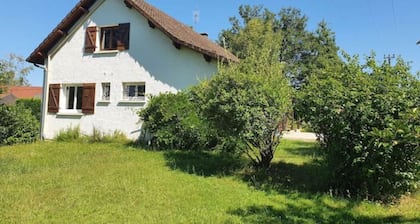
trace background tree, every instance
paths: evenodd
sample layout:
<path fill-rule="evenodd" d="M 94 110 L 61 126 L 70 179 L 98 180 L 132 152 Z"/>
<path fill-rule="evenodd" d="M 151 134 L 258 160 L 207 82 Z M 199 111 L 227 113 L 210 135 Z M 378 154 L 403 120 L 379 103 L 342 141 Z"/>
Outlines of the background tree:
<path fill-rule="evenodd" d="M 293 8 L 286 8 L 282 9 L 276 14 L 261 6 L 251 6 L 247 5 L 239 7 L 239 14 L 240 18 L 235 17 L 231 17 L 230 20 L 232 27 L 221 32 L 219 36 L 219 43 L 227 48 L 241 59 L 246 58 L 247 39 L 240 33 L 252 19 L 259 19 L 265 23 L 270 23 L 274 33 L 281 36 L 280 43 L 280 48 L 278 48 L 278 60 L 285 65 L 283 74 L 287 76 L 291 85 L 296 89 L 300 89 L 307 81 L 309 76 L 313 74 L 316 69 L 322 69 L 327 64 L 340 64 L 341 60 L 337 53 L 339 49 L 335 42 L 335 38 L 334 34 L 327 26 L 325 21 L 320 22 L 316 31 L 312 32 L 307 30 L 307 24 L 308 18 L 302 14 L 300 10 Z"/>
<path fill-rule="evenodd" d="M 282 74 L 283 65 L 278 60 L 278 54 L 282 37 L 273 31 L 272 24 L 258 18 L 253 18 L 247 22 L 246 26 L 240 30 L 235 38 L 244 42 L 244 48 L 240 51 L 244 57 L 240 63 L 221 67 L 218 73 L 209 80 L 203 82 L 192 90 L 196 102 L 201 113 L 217 131 L 219 135 L 229 140 L 234 139 L 238 140 L 237 151 L 246 153 L 257 167 L 268 167 L 273 157 L 278 144 L 281 133 L 278 128 L 280 123 L 290 107 L 290 90 L 286 79 Z"/>
<path fill-rule="evenodd" d="M 4 91 L 7 86 L 16 86 L 29 85 L 28 81 L 26 77 L 33 68 L 32 66 L 28 66 L 23 57 L 19 56 L 15 54 L 10 54 L 7 59 L 0 59 L 0 93 Z"/>

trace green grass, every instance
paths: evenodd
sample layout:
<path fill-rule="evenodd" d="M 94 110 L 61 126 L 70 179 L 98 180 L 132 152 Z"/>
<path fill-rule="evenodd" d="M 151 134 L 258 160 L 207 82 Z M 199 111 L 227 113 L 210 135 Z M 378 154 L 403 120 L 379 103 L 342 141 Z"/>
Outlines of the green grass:
<path fill-rule="evenodd" d="M 420 222 L 420 194 L 404 197 L 400 204 L 386 206 L 368 202 L 334 198 L 329 195 L 325 181 L 325 169 L 319 159 L 319 150 L 314 143 L 290 141 L 283 141 L 270 170 L 264 173 L 248 171 L 245 159 L 232 157 L 223 154 L 174 151 L 162 152 L 140 150 L 121 144 L 96 144 L 55 142 L 41 143 L 0 148 L 0 223 L 416 223 Z"/>

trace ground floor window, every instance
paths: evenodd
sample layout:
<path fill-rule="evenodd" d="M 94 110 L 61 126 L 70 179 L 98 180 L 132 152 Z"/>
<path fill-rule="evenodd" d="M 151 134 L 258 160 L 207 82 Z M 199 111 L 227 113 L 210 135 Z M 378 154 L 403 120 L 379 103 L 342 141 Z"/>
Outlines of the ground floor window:
<path fill-rule="evenodd" d="M 135 101 L 144 101 L 145 99 L 145 95 L 146 87 L 144 82 L 140 83 L 124 83 L 123 86 L 123 98 L 124 100 Z"/>
<path fill-rule="evenodd" d="M 110 95 L 111 87 L 110 83 L 102 83 L 102 100 L 105 101 L 109 101 L 110 99 Z"/>
<path fill-rule="evenodd" d="M 81 110 L 82 108 L 83 91 L 83 87 L 81 86 L 66 86 L 65 89 L 66 107 L 66 109 L 74 109 Z"/>

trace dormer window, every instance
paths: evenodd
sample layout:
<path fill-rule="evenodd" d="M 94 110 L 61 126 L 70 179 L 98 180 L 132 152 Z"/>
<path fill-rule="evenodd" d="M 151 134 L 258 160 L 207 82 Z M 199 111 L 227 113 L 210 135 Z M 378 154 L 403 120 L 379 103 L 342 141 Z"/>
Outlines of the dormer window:
<path fill-rule="evenodd" d="M 121 51 L 129 49 L 130 23 L 124 23 L 117 26 L 88 27 L 86 30 L 85 43 L 84 53 L 92 53 L 104 51 L 112 51 L 116 50 Z"/>

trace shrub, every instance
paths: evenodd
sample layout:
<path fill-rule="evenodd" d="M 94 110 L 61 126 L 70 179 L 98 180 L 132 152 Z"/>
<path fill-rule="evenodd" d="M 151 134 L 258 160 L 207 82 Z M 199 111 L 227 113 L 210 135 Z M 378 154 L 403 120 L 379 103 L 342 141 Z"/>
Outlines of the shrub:
<path fill-rule="evenodd" d="M 320 135 L 331 177 L 331 186 L 344 193 L 369 199 L 387 201 L 399 196 L 416 188 L 419 169 L 419 144 L 420 140 L 419 127 L 420 118 L 418 112 L 420 105 L 419 99 L 420 89 L 419 81 L 409 74 L 409 68 L 400 58 L 394 67 L 386 63 L 377 66 L 374 57 L 370 57 L 365 65 L 359 65 L 357 58 L 350 59 L 344 67 L 332 70 L 326 75 L 320 74 L 311 78 L 308 86 L 303 89 L 299 96 L 299 113 L 312 127 Z"/>
<path fill-rule="evenodd" d="M 28 143 L 33 142 L 37 140 L 39 136 L 39 123 L 36 119 L 31 113 L 31 111 L 18 104 L 19 105 L 12 106 L 0 105 L 0 145 L 9 145 L 21 143 Z"/>
<path fill-rule="evenodd" d="M 37 120 L 38 121 L 42 120 L 41 119 L 41 100 L 39 99 L 20 99 L 16 101 L 17 106 L 18 105 L 22 105 L 21 106 L 30 110 Z"/>
<path fill-rule="evenodd" d="M 211 129 L 209 129 L 206 121 L 199 117 L 194 106 L 191 102 L 187 93 L 181 92 L 175 94 L 171 93 L 161 94 L 157 96 L 153 96 L 148 103 L 147 107 L 140 111 L 138 114 L 143 122 L 142 130 L 150 135 L 150 139 L 146 138 L 142 140 L 150 140 L 150 146 L 162 149 L 190 149 L 194 150 L 209 149 L 216 145 L 217 140 Z"/>

